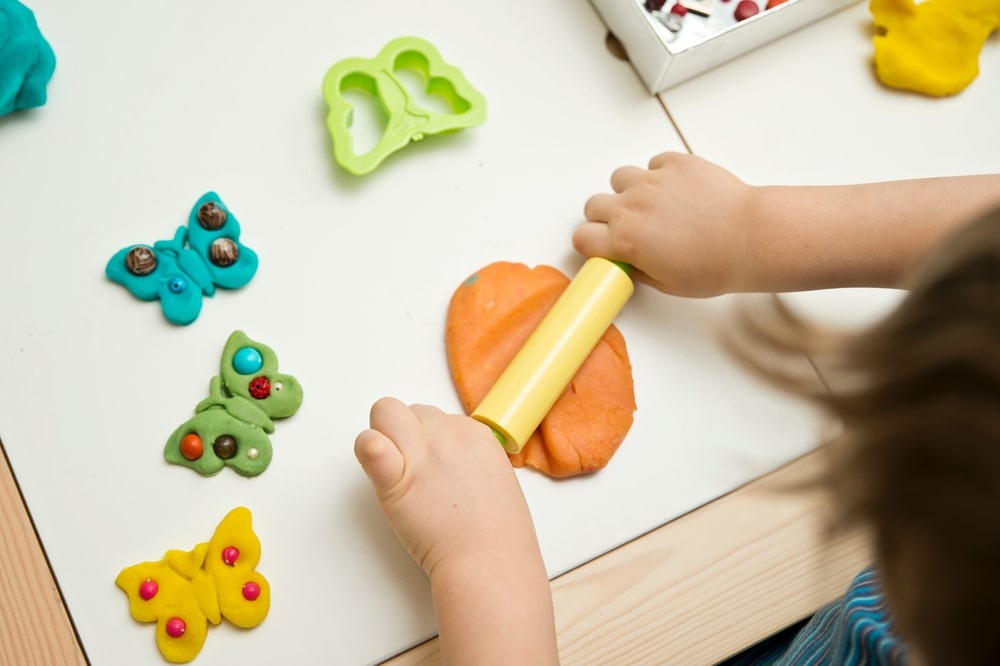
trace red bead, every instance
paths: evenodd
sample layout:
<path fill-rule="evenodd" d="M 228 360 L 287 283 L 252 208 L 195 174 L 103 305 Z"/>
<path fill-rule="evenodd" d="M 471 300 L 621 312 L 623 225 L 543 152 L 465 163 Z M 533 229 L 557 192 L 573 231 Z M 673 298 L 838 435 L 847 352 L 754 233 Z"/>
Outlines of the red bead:
<path fill-rule="evenodd" d="M 688 11 L 687 7 L 678 3 L 676 3 L 671 7 L 670 12 L 677 15 L 681 17 L 685 16 Z"/>
<path fill-rule="evenodd" d="M 158 584 L 151 579 L 148 579 L 142 583 L 139 588 L 139 594 L 142 599 L 147 601 L 155 597 L 158 591 Z"/>
<path fill-rule="evenodd" d="M 185 458 L 192 461 L 200 458 L 203 453 L 203 444 L 201 438 L 195 433 L 190 433 L 182 438 L 180 444 L 180 451 Z"/>
<path fill-rule="evenodd" d="M 242 589 L 242 593 L 245 599 L 249 601 L 256 601 L 261 592 L 260 587 L 257 583 L 251 581 L 245 584 Z"/>
<path fill-rule="evenodd" d="M 232 546 L 230 546 L 223 549 L 221 556 L 222 561 L 228 566 L 234 566 L 240 555 L 239 550 Z"/>
<path fill-rule="evenodd" d="M 266 376 L 259 376 L 252 379 L 249 383 L 248 389 L 251 396 L 256 399 L 264 399 L 269 396 L 271 388 L 270 382 Z"/>
<path fill-rule="evenodd" d="M 178 638 L 184 634 L 186 630 L 186 624 L 182 619 L 175 617 L 168 620 L 165 625 L 165 630 L 168 635 L 173 638 Z"/>
<path fill-rule="evenodd" d="M 737 21 L 741 21 L 751 17 L 759 13 L 759 8 L 757 4 L 754 0 L 741 0 L 736 7 L 734 14 Z"/>

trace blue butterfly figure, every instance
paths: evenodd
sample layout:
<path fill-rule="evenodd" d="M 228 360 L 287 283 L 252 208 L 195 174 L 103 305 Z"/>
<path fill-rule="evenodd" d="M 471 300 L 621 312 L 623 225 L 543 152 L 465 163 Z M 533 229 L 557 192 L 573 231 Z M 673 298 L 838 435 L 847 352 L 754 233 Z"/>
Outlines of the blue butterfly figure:
<path fill-rule="evenodd" d="M 203 296 L 213 296 L 216 288 L 235 289 L 246 285 L 255 274 L 259 259 L 254 251 L 240 243 L 240 227 L 237 219 L 214 192 L 208 192 L 197 201 L 189 216 L 188 225 L 179 227 L 172 240 L 157 241 L 152 245 L 132 245 L 117 252 L 107 264 L 106 273 L 111 280 L 126 287 L 136 298 L 148 301 L 159 299 L 165 319 L 176 325 L 188 325 L 197 318 L 201 310 Z"/>

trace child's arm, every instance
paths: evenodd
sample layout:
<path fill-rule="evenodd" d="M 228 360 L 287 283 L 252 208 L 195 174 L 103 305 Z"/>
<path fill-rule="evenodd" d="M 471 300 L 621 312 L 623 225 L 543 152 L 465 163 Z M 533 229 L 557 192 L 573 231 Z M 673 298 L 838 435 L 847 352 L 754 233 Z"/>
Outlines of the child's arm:
<path fill-rule="evenodd" d="M 587 201 L 584 212 L 588 222 L 577 229 L 572 240 L 577 250 L 587 256 L 602 256 L 630 263 L 642 272 L 638 277 L 664 292 L 687 296 L 710 296 L 730 292 L 781 292 L 850 286 L 896 287 L 914 264 L 947 233 L 1000 202 L 1000 174 L 922 179 L 840 186 L 750 186 L 726 170 L 698 157 L 679 153 L 665 153 L 652 158 L 649 168 L 623 167 L 612 173 L 613 194 L 597 194 Z"/>
<path fill-rule="evenodd" d="M 447 415 L 435 408 L 419 405 L 408 407 L 393 398 L 377 401 L 370 412 L 371 428 L 357 435 L 355 453 L 370 480 L 382 509 L 401 543 L 430 578 L 443 664 L 558 664 L 558 660 L 550 586 L 527 505 L 505 452 L 487 427 L 465 416 Z"/>

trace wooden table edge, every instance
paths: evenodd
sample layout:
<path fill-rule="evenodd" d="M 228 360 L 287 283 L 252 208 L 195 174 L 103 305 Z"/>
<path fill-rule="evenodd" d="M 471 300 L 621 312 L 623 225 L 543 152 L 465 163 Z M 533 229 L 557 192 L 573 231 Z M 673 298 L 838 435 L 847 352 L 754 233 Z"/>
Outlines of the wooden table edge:
<path fill-rule="evenodd" d="M 0 441 L 0 560 L 0 616 L 4 621 L 0 623 L 0 663 L 24 666 L 50 666 L 54 664 L 84 664 L 88 663 L 28 511 L 5 451 Z"/>

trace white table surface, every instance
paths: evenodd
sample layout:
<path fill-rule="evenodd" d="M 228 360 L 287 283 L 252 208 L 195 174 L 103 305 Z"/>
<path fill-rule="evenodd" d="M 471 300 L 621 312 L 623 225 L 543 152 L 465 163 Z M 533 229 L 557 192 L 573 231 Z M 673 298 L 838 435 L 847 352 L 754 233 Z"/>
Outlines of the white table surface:
<path fill-rule="evenodd" d="M 683 144 L 627 65 L 608 56 L 598 15 L 584 2 L 423 3 L 178 1 L 167 3 L 36 1 L 30 3 L 59 60 L 45 108 L 0 120 L 0 313 L 0 434 L 89 659 L 96 664 L 157 663 L 152 626 L 134 623 L 114 579 L 120 568 L 207 540 L 225 513 L 238 504 L 251 508 L 264 553 L 259 568 L 272 583 L 273 603 L 266 623 L 244 634 L 226 623 L 210 629 L 200 663 L 369 663 L 401 650 L 435 632 L 427 584 L 385 525 L 351 449 L 373 400 L 385 394 L 459 410 L 443 352 L 444 317 L 450 294 L 469 273 L 497 259 L 557 265 L 570 275 L 580 265 L 568 243 L 588 195 L 605 189 L 611 169 Z M 727 320 L 731 298 L 687 302 L 641 290 L 619 320 L 634 363 L 638 409 L 633 429 L 608 468 L 588 478 L 557 482 L 530 471 L 520 471 L 550 574 L 561 573 L 704 503 L 810 449 L 820 428 L 810 413 L 759 386 L 724 357 L 711 334 Z M 486 95 L 490 112 L 484 126 L 405 148 L 364 179 L 349 176 L 332 161 L 320 86 L 325 69 L 344 57 L 373 57 L 387 41 L 407 33 L 427 38 Z M 302 409 L 276 425 L 274 462 L 262 476 L 247 480 L 228 470 L 208 479 L 161 459 L 163 442 L 206 395 L 226 338 L 236 328 L 277 350 L 281 371 L 296 375 L 306 390 Z M 209 299 L 195 324 L 179 328 L 165 322 L 156 303 L 141 303 L 104 277 L 104 264 L 120 247 L 170 238 L 199 195 L 215 189 L 242 222 L 242 241 L 260 254 L 260 270 L 248 287 Z"/>

